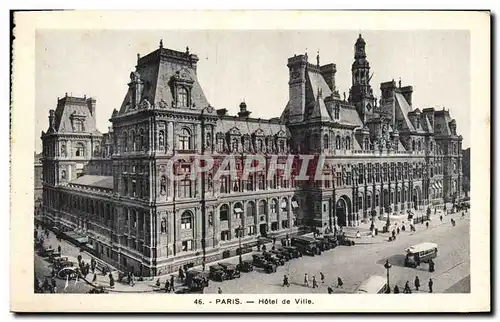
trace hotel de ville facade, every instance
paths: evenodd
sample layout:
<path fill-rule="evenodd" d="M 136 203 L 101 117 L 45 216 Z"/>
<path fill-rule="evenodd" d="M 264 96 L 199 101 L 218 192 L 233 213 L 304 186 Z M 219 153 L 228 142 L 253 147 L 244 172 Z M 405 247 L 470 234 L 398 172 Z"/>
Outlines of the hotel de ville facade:
<path fill-rule="evenodd" d="M 143 57 L 138 56 L 136 69 L 131 74 L 123 103 L 112 112 L 110 130 L 103 135 L 96 127 L 96 99 L 67 96 L 58 99 L 56 109 L 49 111 L 49 127 L 41 136 L 43 143 L 43 194 L 42 221 L 86 240 L 97 257 L 122 270 L 131 270 L 138 275 L 149 276 L 169 273 L 188 263 L 197 265 L 217 260 L 245 245 L 254 244 L 260 236 L 289 236 L 306 227 L 322 231 L 333 226 L 356 226 L 376 215 L 388 213 L 406 215 L 407 209 L 425 209 L 430 205 L 462 198 L 462 138 L 457 132 L 456 122 L 445 109 L 419 108 L 412 105 L 413 88 L 392 80 L 380 84 L 380 100 L 374 96 L 364 41 L 361 34 L 354 44 L 354 61 L 352 65 L 352 85 L 347 96 L 341 95 L 335 83 L 336 64 L 320 65 L 318 56 L 312 63 L 306 53 L 288 58 L 289 80 L 289 98 L 279 117 L 267 120 L 255 117 L 243 101 L 238 115 L 228 115 L 226 110 L 211 107 L 197 78 L 198 57 L 187 49 L 182 52 L 164 48 L 161 41 L 158 49 Z M 330 161 L 324 170 L 332 180 L 304 183 L 277 174 L 271 178 L 264 171 L 254 173 L 244 180 L 225 176 L 215 180 L 212 171 L 193 178 L 188 175 L 194 169 L 189 154 L 208 154 L 217 160 L 229 155 L 243 159 L 245 155 L 321 155 Z M 171 180 L 167 167 L 174 155 L 179 161 L 175 163 L 176 170 L 186 174 L 183 180 Z"/>

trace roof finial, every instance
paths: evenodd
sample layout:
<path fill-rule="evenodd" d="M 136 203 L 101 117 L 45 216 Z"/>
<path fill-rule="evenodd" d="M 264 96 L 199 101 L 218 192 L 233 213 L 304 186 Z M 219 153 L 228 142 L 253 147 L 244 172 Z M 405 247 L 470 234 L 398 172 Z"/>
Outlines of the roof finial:
<path fill-rule="evenodd" d="M 317 65 L 319 68 L 320 64 L 320 60 L 319 49 L 317 52 L 317 58 L 316 56 L 317 61 Z"/>
<path fill-rule="evenodd" d="M 189 48 L 190 47 L 186 46 L 186 54 L 189 55 Z"/>
<path fill-rule="evenodd" d="M 305 57 L 307 58 L 308 57 L 307 48 L 305 50 Z"/>
<path fill-rule="evenodd" d="M 346 94 L 347 93 L 343 92 L 343 100 L 346 101 Z"/>
<path fill-rule="evenodd" d="M 160 49 L 163 48 L 163 39 L 160 39 L 159 47 Z"/>
<path fill-rule="evenodd" d="M 399 88 L 401 88 L 401 77 L 399 77 Z"/>
<path fill-rule="evenodd" d="M 137 60 L 141 59 L 140 58 L 140 53 L 137 53 Z"/>

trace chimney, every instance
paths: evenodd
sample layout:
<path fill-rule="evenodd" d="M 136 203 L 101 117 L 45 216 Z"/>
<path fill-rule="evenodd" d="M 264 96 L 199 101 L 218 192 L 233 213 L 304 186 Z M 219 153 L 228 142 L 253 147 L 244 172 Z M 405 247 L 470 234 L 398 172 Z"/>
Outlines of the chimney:
<path fill-rule="evenodd" d="M 325 80 L 331 91 L 334 93 L 336 92 L 335 77 L 336 71 L 336 64 L 332 63 L 328 64 L 320 67 L 320 70 L 321 74 Z"/>
<path fill-rule="evenodd" d="M 307 55 L 300 55 L 289 58 L 287 66 L 289 69 L 289 99 L 288 103 L 289 117 L 288 121 L 292 123 L 297 122 L 302 122 L 304 118 L 306 98 L 306 67 L 308 63 Z"/>
<path fill-rule="evenodd" d="M 240 112 L 238 112 L 238 116 L 242 118 L 245 117 L 249 117 L 250 113 L 252 113 L 247 110 L 247 106 L 245 102 L 241 102 L 239 106 L 240 108 Z"/>
<path fill-rule="evenodd" d="M 412 106 L 412 97 L 413 87 L 411 86 L 404 86 L 406 87 L 401 87 L 400 90 L 401 93 L 410 106 Z"/>
<path fill-rule="evenodd" d="M 50 111 L 49 109 L 49 128 L 56 128 L 53 126 L 55 126 L 54 122 L 55 118 L 55 112 L 52 108 Z"/>
<path fill-rule="evenodd" d="M 92 98 L 88 98 L 87 100 L 86 98 L 86 102 L 91 114 L 91 115 L 95 117 L 95 111 L 96 103 L 96 99 Z"/>
<path fill-rule="evenodd" d="M 227 114 L 227 109 L 223 109 L 225 108 L 221 109 L 217 109 L 216 111 L 218 116 L 226 116 Z"/>

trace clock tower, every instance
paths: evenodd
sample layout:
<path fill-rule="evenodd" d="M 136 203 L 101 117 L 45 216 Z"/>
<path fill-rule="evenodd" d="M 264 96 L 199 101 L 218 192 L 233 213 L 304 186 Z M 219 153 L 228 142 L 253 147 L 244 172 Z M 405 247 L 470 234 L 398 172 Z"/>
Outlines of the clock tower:
<path fill-rule="evenodd" d="M 352 65 L 352 86 L 349 95 L 349 102 L 356 106 L 356 108 L 364 123 L 366 120 L 366 116 L 373 115 L 376 102 L 370 83 L 371 78 L 373 75 L 370 76 L 370 68 L 369 63 L 366 58 L 366 53 L 365 48 L 366 44 L 360 33 L 354 47 L 354 61 Z"/>

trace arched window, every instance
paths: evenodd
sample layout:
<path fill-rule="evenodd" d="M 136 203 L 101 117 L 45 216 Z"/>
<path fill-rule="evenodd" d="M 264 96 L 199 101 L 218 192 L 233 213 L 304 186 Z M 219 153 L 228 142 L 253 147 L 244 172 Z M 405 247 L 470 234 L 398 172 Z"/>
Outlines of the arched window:
<path fill-rule="evenodd" d="M 284 153 L 285 151 L 285 142 L 284 140 L 280 140 L 279 145 L 279 149 L 280 151 L 278 152 Z"/>
<path fill-rule="evenodd" d="M 328 149 L 329 147 L 329 140 L 328 135 L 325 134 L 323 138 L 323 149 Z"/>
<path fill-rule="evenodd" d="M 256 146 L 257 144 L 256 148 L 258 152 L 264 151 L 263 150 L 263 140 L 261 139 L 257 139 L 257 143 Z"/>
<path fill-rule="evenodd" d="M 370 148 L 369 140 L 370 139 L 366 138 L 364 140 L 364 148 L 365 150 L 369 150 Z"/>
<path fill-rule="evenodd" d="M 272 199 L 271 204 L 271 213 L 276 213 L 280 212 L 278 210 L 278 201 L 276 199 Z"/>
<path fill-rule="evenodd" d="M 229 206 L 227 204 L 223 204 L 220 208 L 219 213 L 219 220 L 222 221 L 227 221 L 229 217 Z"/>
<path fill-rule="evenodd" d="M 135 131 L 131 131 L 130 134 L 130 139 L 129 143 L 133 152 L 134 151 L 136 150 L 136 138 Z"/>
<path fill-rule="evenodd" d="M 415 151 L 415 147 L 416 147 L 415 141 L 412 141 L 412 150 Z"/>
<path fill-rule="evenodd" d="M 75 156 L 78 157 L 84 157 L 85 155 L 85 148 L 83 144 L 84 143 L 77 143 L 75 149 Z"/>
<path fill-rule="evenodd" d="M 184 87 L 179 87 L 177 93 L 177 106 L 180 107 L 187 107 L 188 105 L 188 92 L 186 88 Z"/>
<path fill-rule="evenodd" d="M 188 211 L 186 211 L 182 214 L 181 219 L 181 229 L 187 229 L 185 230 L 192 229 L 192 216 L 190 212 Z"/>
<path fill-rule="evenodd" d="M 267 204 L 265 200 L 261 200 L 259 203 L 259 215 L 267 214 Z"/>
<path fill-rule="evenodd" d="M 351 142 L 350 137 L 346 137 L 345 141 L 346 143 L 346 150 L 350 150 L 351 148 Z"/>
<path fill-rule="evenodd" d="M 144 138 L 144 130 L 141 128 L 139 132 L 139 142 L 138 149 L 141 150 L 145 148 L 144 143 L 145 145 Z"/>
<path fill-rule="evenodd" d="M 418 151 L 421 151 L 422 145 L 421 146 L 421 141 L 419 140 L 417 145 L 418 147 Z"/>
<path fill-rule="evenodd" d="M 191 134 L 189 130 L 185 128 L 182 128 L 179 134 L 178 149 L 181 150 L 190 150 L 191 148 Z"/>
<path fill-rule="evenodd" d="M 341 149 L 341 137 L 338 135 L 337 134 L 335 141 L 335 147 L 338 151 L 339 150 Z"/>
<path fill-rule="evenodd" d="M 255 203 L 251 201 L 247 203 L 246 214 L 247 217 L 254 217 L 255 215 Z"/>

